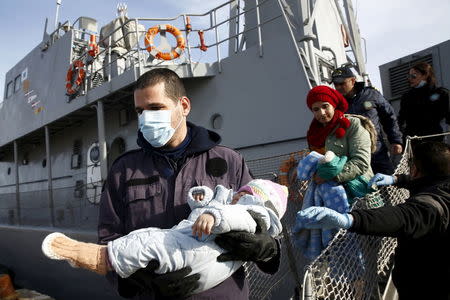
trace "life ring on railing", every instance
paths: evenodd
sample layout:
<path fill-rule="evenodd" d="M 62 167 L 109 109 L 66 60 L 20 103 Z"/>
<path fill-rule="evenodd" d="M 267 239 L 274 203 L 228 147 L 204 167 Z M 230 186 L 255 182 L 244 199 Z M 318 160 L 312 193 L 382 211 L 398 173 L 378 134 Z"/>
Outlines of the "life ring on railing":
<path fill-rule="evenodd" d="M 158 25 L 150 28 L 147 32 L 145 36 L 144 43 L 145 41 L 146 50 L 154 57 L 158 59 L 167 60 L 172 60 L 179 57 L 185 48 L 185 40 L 180 30 L 174 26 L 168 24 L 163 25 Z M 165 31 L 171 33 L 175 37 L 177 42 L 177 46 L 169 52 L 160 52 L 154 44 L 154 37 L 161 31 Z"/>
<path fill-rule="evenodd" d="M 74 95 L 79 92 L 84 81 L 85 75 L 84 63 L 80 60 L 75 60 L 68 69 L 66 77 L 66 94 L 70 96 Z"/>

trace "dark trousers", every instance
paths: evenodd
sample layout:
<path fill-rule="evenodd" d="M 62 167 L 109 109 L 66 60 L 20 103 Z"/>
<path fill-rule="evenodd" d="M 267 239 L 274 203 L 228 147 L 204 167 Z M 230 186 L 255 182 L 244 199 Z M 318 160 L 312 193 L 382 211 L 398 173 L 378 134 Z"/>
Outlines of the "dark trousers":
<path fill-rule="evenodd" d="M 374 174 L 379 173 L 387 174 L 388 175 L 392 175 L 394 172 L 394 166 L 388 153 L 388 148 L 383 144 L 376 152 L 372 154 L 371 161 L 371 166 Z"/>

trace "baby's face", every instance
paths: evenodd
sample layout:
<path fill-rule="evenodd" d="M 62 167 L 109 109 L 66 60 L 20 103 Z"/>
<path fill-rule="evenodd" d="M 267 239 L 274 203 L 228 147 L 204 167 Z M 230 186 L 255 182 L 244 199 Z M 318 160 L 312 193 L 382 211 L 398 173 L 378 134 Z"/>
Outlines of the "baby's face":
<path fill-rule="evenodd" d="M 204 193 L 200 191 L 197 191 L 193 193 L 193 197 L 195 201 L 199 202 L 203 200 L 204 198 L 205 193 L 204 195 Z"/>
<path fill-rule="evenodd" d="M 241 192 L 234 194 L 234 196 L 233 196 L 231 204 L 236 204 L 242 196 L 247 195 L 245 194 L 250 194 L 250 193 L 245 191 L 241 191 Z"/>

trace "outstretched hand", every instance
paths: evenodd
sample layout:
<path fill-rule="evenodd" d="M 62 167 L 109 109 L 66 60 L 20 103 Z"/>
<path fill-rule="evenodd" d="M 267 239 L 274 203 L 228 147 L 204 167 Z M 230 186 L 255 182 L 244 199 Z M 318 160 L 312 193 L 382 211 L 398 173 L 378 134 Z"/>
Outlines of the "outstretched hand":
<path fill-rule="evenodd" d="M 353 218 L 351 215 L 346 213 L 342 214 L 329 208 L 323 207 L 312 206 L 298 212 L 296 217 L 296 221 L 293 230 L 294 234 L 298 232 L 302 229 L 323 229 L 342 228 L 346 229 L 350 228 L 353 222 Z"/>
<path fill-rule="evenodd" d="M 373 187 L 374 185 L 378 186 L 382 186 L 391 185 L 395 183 L 395 177 L 390 175 L 386 175 L 381 173 L 378 173 L 375 175 L 369 180 L 368 185 L 369 187 Z"/>
<path fill-rule="evenodd" d="M 215 239 L 215 243 L 227 251 L 216 258 L 220 262 L 233 260 L 244 261 L 252 261 L 256 262 L 267 261 L 269 260 L 278 254 L 278 248 L 276 240 L 269 235 L 265 223 L 259 214 L 251 211 L 248 211 L 256 223 L 256 233 L 250 233 L 242 231 L 234 231 L 218 235 Z"/>

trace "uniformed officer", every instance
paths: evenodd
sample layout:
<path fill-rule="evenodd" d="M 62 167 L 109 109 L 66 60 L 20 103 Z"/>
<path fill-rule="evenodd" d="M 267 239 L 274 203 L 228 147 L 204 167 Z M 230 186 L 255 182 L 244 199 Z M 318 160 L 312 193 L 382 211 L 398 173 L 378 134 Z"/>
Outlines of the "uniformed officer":
<path fill-rule="evenodd" d="M 376 152 L 372 154 L 371 165 L 374 173 L 392 174 L 394 171 L 394 167 L 388 153 L 388 148 L 383 138 L 382 128 L 391 146 L 391 154 L 402 154 L 402 134 L 399 129 L 395 112 L 391 105 L 375 88 L 364 85 L 364 82 L 357 82 L 355 76 L 349 67 L 341 67 L 333 71 L 332 76 L 332 80 L 336 89 L 347 99 L 349 106 L 347 113 L 352 114 L 362 115 L 370 119 L 373 123 L 377 131 L 377 147 Z"/>

